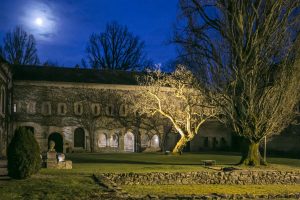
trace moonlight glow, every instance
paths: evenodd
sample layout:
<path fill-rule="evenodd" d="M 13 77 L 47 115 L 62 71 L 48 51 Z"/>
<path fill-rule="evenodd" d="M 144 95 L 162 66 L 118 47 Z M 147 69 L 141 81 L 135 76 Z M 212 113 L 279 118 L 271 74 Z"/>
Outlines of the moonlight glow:
<path fill-rule="evenodd" d="M 38 26 L 42 26 L 43 24 L 43 19 L 41 18 L 36 18 L 35 22 Z"/>

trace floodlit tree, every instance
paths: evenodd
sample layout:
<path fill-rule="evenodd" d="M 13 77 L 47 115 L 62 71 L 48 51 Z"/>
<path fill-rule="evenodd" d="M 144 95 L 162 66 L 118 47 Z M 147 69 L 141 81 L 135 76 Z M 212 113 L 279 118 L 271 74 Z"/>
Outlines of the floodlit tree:
<path fill-rule="evenodd" d="M 6 34 L 3 40 L 3 44 L 0 47 L 0 54 L 5 60 L 11 64 L 19 64 L 24 65 L 37 64 L 39 63 L 38 54 L 37 56 L 36 42 L 34 36 L 25 32 L 22 28 L 22 27 L 17 26 L 14 30 L 7 33 Z"/>
<path fill-rule="evenodd" d="M 183 66 L 179 66 L 176 70 L 169 75 L 158 70 L 150 72 L 143 76 L 139 77 L 139 84 L 142 86 L 140 91 L 137 93 L 135 103 L 134 105 L 139 112 L 145 114 L 149 117 L 158 115 L 170 121 L 174 128 L 180 136 L 180 138 L 173 150 L 175 154 L 181 153 L 185 145 L 195 137 L 195 135 L 199 133 L 199 129 L 204 122 L 209 119 L 216 116 L 217 112 L 209 101 L 205 98 L 204 93 L 193 74 Z"/>
<path fill-rule="evenodd" d="M 186 21 L 183 31 L 176 34 L 175 41 L 180 44 L 186 54 L 197 58 L 202 64 L 197 68 L 204 67 L 201 71 L 206 71 L 206 85 L 213 93 L 217 93 L 222 97 L 222 101 L 212 98 L 224 115 L 226 123 L 231 126 L 235 133 L 249 140 L 248 151 L 242 156 L 241 164 L 256 166 L 262 164 L 266 164 L 261 157 L 259 150 L 259 145 L 263 138 L 278 134 L 292 122 L 295 113 L 294 109 L 299 101 L 300 89 L 300 63 L 299 10 L 300 0 L 291 1 L 281 0 L 213 0 L 209 1 L 201 0 L 181 0 L 180 3 L 182 16 Z"/>
<path fill-rule="evenodd" d="M 94 33 L 90 36 L 88 44 L 86 49 L 87 55 L 87 61 L 92 68 L 101 69 L 124 70 L 133 70 L 138 69 L 148 64 L 145 58 L 144 47 L 144 43 L 136 36 L 129 32 L 126 26 L 122 26 L 115 22 L 113 22 L 106 25 L 105 31 L 99 34 Z M 83 65 L 86 66 L 86 61 L 83 61 Z"/>

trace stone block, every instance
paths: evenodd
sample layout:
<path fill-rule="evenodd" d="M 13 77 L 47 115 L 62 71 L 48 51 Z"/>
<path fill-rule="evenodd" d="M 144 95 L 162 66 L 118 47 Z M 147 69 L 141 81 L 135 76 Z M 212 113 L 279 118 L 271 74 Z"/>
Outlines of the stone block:
<path fill-rule="evenodd" d="M 52 168 L 53 169 L 57 168 L 57 164 L 58 166 L 56 159 L 55 161 L 47 160 L 46 163 L 46 168 Z"/>
<path fill-rule="evenodd" d="M 65 161 L 66 164 L 65 167 L 66 165 L 65 169 L 72 169 L 72 161 L 68 160 Z"/>
<path fill-rule="evenodd" d="M 57 156 L 56 158 L 57 154 L 56 152 L 49 152 L 51 151 L 47 152 L 47 159 L 50 160 L 55 160 L 53 159 L 57 160 Z"/>
<path fill-rule="evenodd" d="M 72 161 L 68 160 L 62 162 L 58 162 L 57 167 L 57 169 L 72 169 Z"/>

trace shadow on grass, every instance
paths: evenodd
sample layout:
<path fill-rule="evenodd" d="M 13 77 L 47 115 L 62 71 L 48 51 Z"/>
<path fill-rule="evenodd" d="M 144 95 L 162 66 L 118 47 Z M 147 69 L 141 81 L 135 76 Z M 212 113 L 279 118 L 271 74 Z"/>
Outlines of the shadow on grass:
<path fill-rule="evenodd" d="M 75 163 L 90 163 L 99 164 L 103 163 L 114 164 L 147 164 L 152 165 L 154 164 L 156 165 L 163 164 L 161 165 L 166 164 L 168 163 L 151 162 L 137 161 L 125 160 L 121 160 L 105 159 L 96 159 L 98 160 L 90 159 L 83 160 L 81 159 L 74 159 L 76 158 L 72 159 L 72 162 Z"/>
<path fill-rule="evenodd" d="M 132 164 L 153 165 L 175 165 L 180 166 L 178 165 L 187 166 L 198 166 L 203 165 L 201 161 L 201 160 L 205 160 L 200 158 L 198 161 L 191 161 L 179 160 L 170 161 L 166 160 L 158 161 L 150 161 L 144 160 L 144 157 L 139 160 L 139 156 L 133 160 L 119 158 L 120 154 L 112 154 L 111 153 L 112 158 L 107 158 L 110 154 L 106 154 L 105 158 L 98 158 L 86 156 L 87 157 L 81 157 L 71 156 L 72 163 L 76 163 L 80 164 L 84 163 L 101 164 Z M 231 163 L 233 162 L 228 163 L 224 162 L 218 162 L 218 159 L 217 161 L 217 165 L 226 165 L 230 166 L 237 165 L 237 163 Z M 180 158 L 180 156 L 174 155 L 169 155 L 165 157 L 168 159 Z M 116 158 L 112 157 L 114 156 L 118 156 Z M 212 158 L 212 159 L 216 160 L 213 158 Z M 93 154 L 88 154 L 91 155 Z"/>

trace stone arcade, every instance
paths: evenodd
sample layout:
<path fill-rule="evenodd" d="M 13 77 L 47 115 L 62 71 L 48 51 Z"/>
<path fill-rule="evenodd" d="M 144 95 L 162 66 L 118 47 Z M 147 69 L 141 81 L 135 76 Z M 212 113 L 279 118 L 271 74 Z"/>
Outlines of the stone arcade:
<path fill-rule="evenodd" d="M 127 96 L 141 89 L 137 84 L 134 73 L 121 71 L 98 71 L 87 69 L 81 69 L 35 66 L 11 66 L 2 60 L 0 68 L 1 103 L 0 110 L 0 155 L 5 156 L 5 151 L 15 129 L 20 126 L 31 129 L 41 148 L 42 152 L 47 152 L 49 147 L 49 141 L 53 140 L 55 144 L 55 150 L 62 153 L 91 151 L 100 152 L 134 152 L 168 150 L 172 150 L 178 139 L 178 134 L 173 134 L 169 125 L 162 121 L 157 124 L 146 119 L 139 119 L 138 114 L 133 111 L 130 105 L 135 102 L 130 102 Z M 232 140 L 232 133 L 216 121 L 210 121 L 203 126 L 199 135 L 187 145 L 185 151 L 195 151 L 227 148 L 231 146 Z"/>

